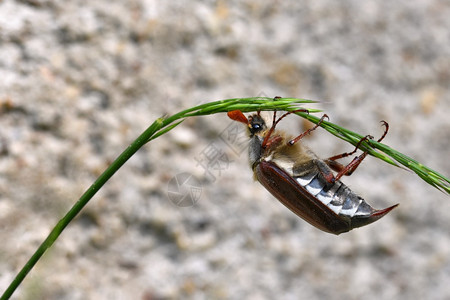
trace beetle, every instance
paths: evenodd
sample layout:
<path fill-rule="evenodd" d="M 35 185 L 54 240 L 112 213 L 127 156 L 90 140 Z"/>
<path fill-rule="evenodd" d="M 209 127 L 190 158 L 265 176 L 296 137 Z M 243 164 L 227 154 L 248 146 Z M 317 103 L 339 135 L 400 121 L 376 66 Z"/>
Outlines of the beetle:
<path fill-rule="evenodd" d="M 298 216 L 320 230 L 337 235 L 374 222 L 384 216 L 399 204 L 379 210 L 373 208 L 362 198 L 340 181 L 341 176 L 351 175 L 366 156 L 367 152 L 355 157 L 346 167 L 335 160 L 355 154 L 362 142 L 374 138 L 368 134 L 358 142 L 354 151 L 333 156 L 325 160 L 320 159 L 313 151 L 299 141 L 318 127 L 329 116 L 325 114 L 316 125 L 296 137 L 292 137 L 280 130 L 275 129 L 277 124 L 286 116 L 295 112 L 309 112 L 303 109 L 287 112 L 277 119 L 274 111 L 272 124 L 269 129 L 259 111 L 247 118 L 240 110 L 228 111 L 228 118 L 246 124 L 250 138 L 249 149 L 249 161 L 254 174 L 254 179 L 258 181 L 278 200 Z M 381 121 L 386 128 L 378 143 L 387 135 L 389 127 L 387 122 Z M 333 170 L 337 172 L 335 176 Z"/>

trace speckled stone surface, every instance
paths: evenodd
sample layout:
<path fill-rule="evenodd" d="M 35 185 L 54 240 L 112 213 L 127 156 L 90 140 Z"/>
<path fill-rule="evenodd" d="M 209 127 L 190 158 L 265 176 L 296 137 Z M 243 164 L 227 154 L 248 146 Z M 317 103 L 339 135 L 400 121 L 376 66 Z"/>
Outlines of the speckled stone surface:
<path fill-rule="evenodd" d="M 270 96 L 298 97 L 322 101 L 319 106 L 334 122 L 362 134 L 381 135 L 380 119 L 388 121 L 391 127 L 385 143 L 449 177 L 450 171 L 450 1 L 437 0 L 380 2 L 350 1 L 160 1 L 144 0 L 122 1 L 90 1 L 0 0 L 0 241 L 0 291 L 3 291 L 52 228 L 97 176 L 156 118 L 205 102 L 235 97 Z M 336 237 L 317 230 L 295 216 L 252 179 L 246 154 L 226 145 L 220 136 L 231 122 L 224 114 L 191 119 L 143 148 L 112 178 L 62 235 L 17 290 L 13 299 L 450 299 L 450 197 L 424 183 L 417 175 L 369 157 L 345 183 L 378 209 L 400 202 L 400 206 L 376 223 Z M 202 189 L 194 206 L 176 207 L 168 197 L 169 181 L 180 173 L 190 173 Z M 324 157 L 353 149 L 319 128 L 304 142 Z M 213 146 L 227 159 L 217 168 L 202 169 L 201 156 Z M 293 135 L 302 131 L 302 120 L 292 116 L 284 125 Z"/>

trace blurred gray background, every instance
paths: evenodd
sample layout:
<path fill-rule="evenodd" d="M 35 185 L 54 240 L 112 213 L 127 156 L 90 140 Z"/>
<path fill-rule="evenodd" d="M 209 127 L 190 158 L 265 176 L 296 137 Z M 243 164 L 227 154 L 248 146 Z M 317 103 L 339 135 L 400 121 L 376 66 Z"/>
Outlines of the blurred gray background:
<path fill-rule="evenodd" d="M 53 227 L 97 176 L 156 118 L 205 102 L 235 97 L 282 96 L 317 100 L 333 122 L 362 134 L 381 135 L 380 119 L 388 121 L 391 127 L 385 143 L 449 177 L 450 173 L 450 2 L 443 0 L 398 1 L 155 1 L 151 0 L 89 1 L 4 0 L 0 2 L 0 241 L 0 288 L 2 292 Z M 343 181 L 378 209 L 400 202 L 400 206 L 378 222 L 337 237 L 320 231 L 293 215 L 252 178 L 246 154 L 226 145 L 221 137 L 231 121 L 223 114 L 187 120 L 172 132 L 152 142 L 134 156 L 93 199 L 28 276 L 15 295 L 15 299 L 450 299 L 450 197 L 423 182 L 414 174 L 368 157 L 355 173 Z M 181 173 L 192 174 L 190 182 L 201 189 L 193 206 L 179 207 L 168 198 L 169 181 Z M 324 157 L 354 149 L 320 128 L 304 142 Z M 293 115 L 284 125 L 293 135 L 301 132 L 306 124 Z M 222 160 L 204 169 L 201 158 L 213 148 Z"/>

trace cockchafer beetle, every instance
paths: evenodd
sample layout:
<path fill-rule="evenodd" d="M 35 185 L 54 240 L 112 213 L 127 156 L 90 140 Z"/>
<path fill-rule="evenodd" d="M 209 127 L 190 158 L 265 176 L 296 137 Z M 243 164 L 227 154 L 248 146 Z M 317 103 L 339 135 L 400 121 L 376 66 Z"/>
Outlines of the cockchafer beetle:
<path fill-rule="evenodd" d="M 289 136 L 281 130 L 275 130 L 276 125 L 285 117 L 291 113 L 300 111 L 309 113 L 304 109 L 287 112 L 276 120 L 276 110 L 273 115 L 272 125 L 269 129 L 259 112 L 247 117 L 239 110 L 228 112 L 229 118 L 247 125 L 250 138 L 249 149 L 249 159 L 255 178 L 274 196 L 283 204 L 298 216 L 317 228 L 329 233 L 338 235 L 358 227 L 364 226 L 376 221 L 394 209 L 398 204 L 379 210 L 374 209 L 362 198 L 356 194 L 339 180 L 344 175 L 351 175 L 366 156 L 367 152 L 355 157 L 346 167 L 335 160 L 355 154 L 363 140 L 374 139 L 370 134 L 359 141 L 354 151 L 333 156 L 325 160 L 321 159 L 307 147 L 298 141 L 317 128 L 327 115 L 323 116 L 317 125 L 296 137 Z M 382 121 L 385 130 L 378 143 L 387 135 L 389 127 L 387 122 Z M 338 173 L 333 175 L 333 170 Z"/>

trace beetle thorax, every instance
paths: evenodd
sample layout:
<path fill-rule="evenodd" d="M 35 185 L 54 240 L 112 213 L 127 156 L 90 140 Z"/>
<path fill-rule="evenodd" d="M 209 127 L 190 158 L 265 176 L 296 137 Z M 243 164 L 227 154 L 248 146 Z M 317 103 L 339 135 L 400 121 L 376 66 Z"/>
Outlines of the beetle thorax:
<path fill-rule="evenodd" d="M 293 145 L 289 145 L 288 142 L 294 137 L 287 136 L 283 131 L 277 130 L 272 133 L 267 146 L 264 150 L 262 146 L 263 141 L 269 130 L 266 130 L 252 136 L 249 145 L 249 158 L 250 164 L 253 168 L 261 161 L 271 161 L 287 169 L 291 169 L 296 166 L 305 164 L 318 157 L 306 146 L 299 142 Z M 269 141 L 272 139 L 273 142 Z"/>

